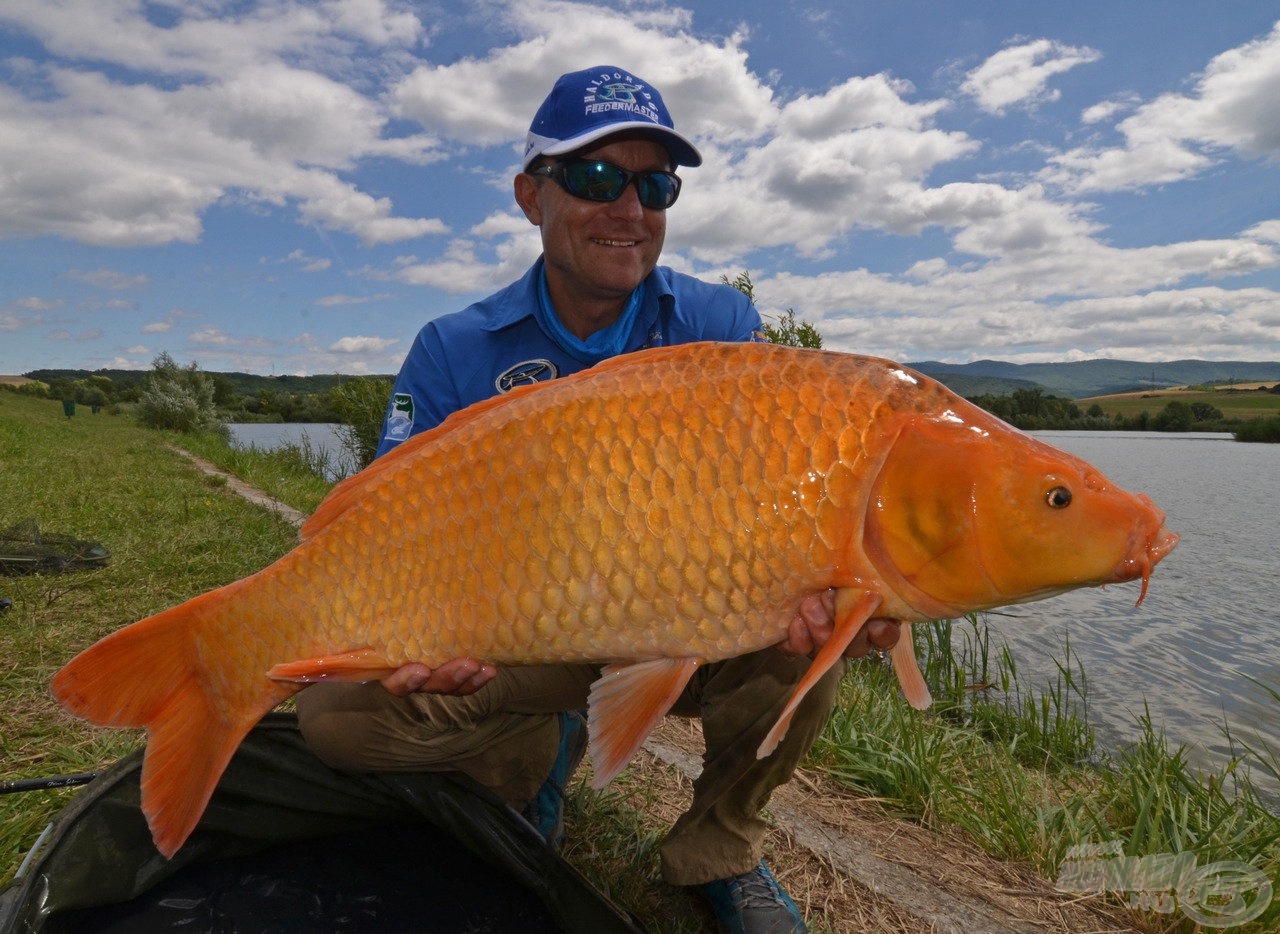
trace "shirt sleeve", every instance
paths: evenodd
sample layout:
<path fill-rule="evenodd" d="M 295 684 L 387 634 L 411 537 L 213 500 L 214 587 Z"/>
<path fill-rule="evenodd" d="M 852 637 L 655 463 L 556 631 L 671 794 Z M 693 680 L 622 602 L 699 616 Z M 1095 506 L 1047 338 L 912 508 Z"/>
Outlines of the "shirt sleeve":
<path fill-rule="evenodd" d="M 739 297 L 725 296 L 732 300 L 728 316 L 729 324 L 728 328 L 729 336 L 719 339 L 736 342 L 765 341 L 762 320 L 756 307 L 745 295 L 735 288 L 724 286 L 727 291 Z"/>
<path fill-rule="evenodd" d="M 748 342 L 762 340 L 762 322 L 756 307 L 744 293 L 728 285 L 708 283 L 682 276 L 676 283 L 676 315 L 678 322 L 672 336 L 675 343 L 691 340 L 702 340 L 732 342 Z"/>
<path fill-rule="evenodd" d="M 376 455 L 381 456 L 411 436 L 437 426 L 451 413 L 461 408 L 458 392 L 447 363 L 447 358 L 436 325 L 432 322 L 424 326 L 417 336 L 395 380 Z"/>

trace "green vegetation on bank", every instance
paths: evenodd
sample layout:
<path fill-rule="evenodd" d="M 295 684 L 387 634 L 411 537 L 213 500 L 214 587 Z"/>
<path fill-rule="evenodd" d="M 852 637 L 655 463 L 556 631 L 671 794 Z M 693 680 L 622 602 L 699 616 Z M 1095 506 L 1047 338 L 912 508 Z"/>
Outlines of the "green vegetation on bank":
<path fill-rule="evenodd" d="M 971 401 L 1016 427 L 1025 430 L 1051 430 L 1201 432 L 1235 432 L 1239 440 L 1242 428 L 1247 436 L 1256 433 L 1255 424 L 1280 419 L 1280 391 L 1266 387 L 1254 390 L 1205 390 L 1136 394 L 1074 401 L 1049 394 L 1039 389 L 1020 389 L 1006 395 L 980 395 L 971 397 Z"/>
<path fill-rule="evenodd" d="M 1131 859 L 1128 880 L 1134 891 L 1118 897 L 1131 905 L 1160 891 L 1176 887 L 1160 884 L 1162 869 L 1178 856 L 1200 869 L 1230 863 L 1248 881 L 1231 892 L 1245 898 L 1233 911 L 1241 932 L 1271 932 L 1280 928 L 1280 902 L 1269 894 L 1280 882 L 1280 820 L 1275 803 L 1256 787 L 1253 775 L 1280 779 L 1280 751 L 1247 747 L 1221 727 L 1238 757 L 1214 771 L 1194 768 L 1184 747 L 1172 746 L 1147 712 L 1136 723 L 1137 740 L 1118 750 L 1099 750 L 1087 719 L 1087 678 L 1064 643 L 1055 682 L 1032 691 L 1016 679 L 1016 663 L 1005 647 L 992 647 L 986 623 L 972 619 L 917 628 L 917 654 L 936 703 L 925 715 L 912 710 L 900 696 L 890 667 L 857 665 L 846 680 L 841 705 L 813 754 L 814 764 L 848 784 L 887 802 L 891 808 L 934 828 L 959 827 L 991 855 L 1029 862 L 1046 878 L 1068 884 L 1079 852 Z M 1186 914 L 1171 913 L 1167 894 L 1163 909 L 1147 904 L 1135 910 L 1133 922 L 1140 930 L 1167 932 L 1200 930 Z M 1209 901 L 1218 909 L 1232 901 L 1228 896 Z M 1193 898 L 1192 887 L 1184 883 L 1177 895 Z M 1090 876 L 1096 892 L 1100 875 Z M 1279 704 L 1280 692 L 1267 688 Z"/>
<path fill-rule="evenodd" d="M 1027 861 L 1050 880 L 1060 879 L 1074 847 L 1115 847 L 1109 851 L 1141 859 L 1189 853 L 1200 867 L 1227 861 L 1255 868 L 1280 881 L 1280 818 L 1251 782 L 1251 773 L 1280 778 L 1280 762 L 1274 750 L 1237 747 L 1240 758 L 1216 772 L 1195 771 L 1182 748 L 1172 748 L 1148 718 L 1139 724 L 1139 741 L 1119 751 L 1099 751 L 1087 722 L 1087 680 L 1065 644 L 1056 683 L 1034 690 L 1019 680 L 1015 661 L 978 620 L 916 626 L 920 661 L 936 698 L 935 708 L 920 714 L 904 704 L 887 664 L 853 664 L 840 706 L 810 763 L 931 827 L 961 827 L 982 847 L 999 856 Z M 96 770 L 130 751 L 141 739 L 135 732 L 95 729 L 63 713 L 47 692 L 54 671 L 77 651 L 124 624 L 258 570 L 294 545 L 295 531 L 274 515 L 228 494 L 169 448 L 174 443 L 195 451 L 298 509 L 311 511 L 329 488 L 305 449 L 272 456 L 230 449 L 218 436 L 143 430 L 129 418 L 109 416 L 66 418 L 55 401 L 0 393 L 0 504 L 13 522 L 33 518 L 47 531 L 101 541 L 114 555 L 105 570 L 0 579 L 0 588 L 15 604 L 0 620 L 0 755 L 6 780 Z M 0 796 L 0 884 L 9 879 L 51 815 L 76 793 L 72 789 Z M 624 865 L 656 847 L 657 837 L 635 838 L 617 815 L 600 817 L 580 787 L 573 794 L 592 824 L 585 831 Z M 1134 911 L 1134 923 L 1145 931 L 1193 931 L 1186 916 L 1150 909 Z M 1280 928 L 1280 899 L 1236 931 L 1258 934 Z"/>
<path fill-rule="evenodd" d="M 202 373 L 194 363 L 180 368 L 166 352 L 157 357 L 150 372 L 113 371 L 72 378 L 69 371 L 34 371 L 46 380 L 1 388 L 38 397 L 73 401 L 94 411 L 124 407 L 159 408 L 159 418 L 147 421 L 154 426 L 201 431 L 209 425 L 196 423 L 197 418 L 227 422 L 277 421 L 342 423 L 349 426 L 348 449 L 361 453 L 356 462 L 367 465 L 376 447 L 376 435 L 392 384 L 387 377 L 251 377 L 246 374 Z M 954 390 L 1016 427 L 1026 430 L 1130 430 L 1232 432 L 1241 441 L 1273 441 L 1277 430 L 1267 425 L 1280 419 L 1280 383 L 1248 389 L 1232 385 L 1130 393 L 1073 400 L 1026 382 L 941 373 L 941 378 L 954 381 Z M 777 316 L 766 316 L 762 332 L 773 343 L 820 349 L 823 337 L 811 323 L 798 319 L 793 308 Z M 731 279 L 721 280 L 754 298 L 754 288 L 748 272 Z M 186 424 L 167 424 L 164 419 L 181 419 Z M 1003 384 L 1003 389 L 985 389 L 992 384 Z"/>
<path fill-rule="evenodd" d="M 1235 439 L 1242 442 L 1269 443 L 1280 443 L 1280 416 L 1263 419 L 1259 419 L 1242 425 L 1235 431 Z"/>
<path fill-rule="evenodd" d="M 26 375 L 34 381 L 0 388 L 26 395 L 76 403 L 94 411 L 132 409 L 149 397 L 155 402 L 157 384 L 166 388 L 177 386 L 188 399 L 193 391 L 208 399 L 207 407 L 223 422 L 263 422 L 328 423 L 343 422 L 349 384 L 385 385 L 389 399 L 391 377 L 358 377 L 333 374 L 310 376 L 258 376 L 253 374 L 204 372 L 194 362 L 181 367 L 164 351 L 153 361 L 152 370 L 102 370 L 93 372 L 65 370 L 35 370 Z"/>

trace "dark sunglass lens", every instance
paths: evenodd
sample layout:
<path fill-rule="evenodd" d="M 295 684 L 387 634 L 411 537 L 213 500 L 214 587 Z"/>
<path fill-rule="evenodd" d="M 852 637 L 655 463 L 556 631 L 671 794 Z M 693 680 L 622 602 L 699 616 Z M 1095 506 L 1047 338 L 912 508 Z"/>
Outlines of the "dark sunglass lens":
<path fill-rule="evenodd" d="M 598 201 L 612 201 L 620 196 L 628 180 L 625 172 L 619 168 L 608 163 L 587 161 L 567 164 L 564 169 L 564 178 L 568 190 L 576 196 Z"/>
<path fill-rule="evenodd" d="M 678 177 L 669 173 L 651 172 L 639 175 L 637 179 L 639 199 L 642 205 L 649 208 L 662 210 L 671 206 L 679 195 L 680 183 Z"/>

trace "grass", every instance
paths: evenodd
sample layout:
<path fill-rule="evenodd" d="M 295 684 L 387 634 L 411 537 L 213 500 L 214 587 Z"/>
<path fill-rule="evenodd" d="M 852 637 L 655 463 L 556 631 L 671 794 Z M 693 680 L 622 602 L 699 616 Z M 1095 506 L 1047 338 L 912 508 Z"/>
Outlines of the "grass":
<path fill-rule="evenodd" d="M 1027 861 L 1052 881 L 1077 846 L 1106 845 L 1137 859 L 1189 852 L 1200 867 L 1228 860 L 1256 867 L 1274 881 L 1280 879 L 1280 818 L 1249 779 L 1252 772 L 1280 778 L 1280 758 L 1270 749 L 1241 742 L 1222 726 L 1239 757 L 1216 773 L 1193 770 L 1183 749 L 1172 747 L 1147 715 L 1138 725 L 1139 740 L 1121 751 L 1098 751 L 1088 721 L 1088 679 L 1065 643 L 1054 682 L 1032 690 L 1020 680 L 1015 660 L 978 618 L 917 627 L 917 653 L 936 700 L 933 710 L 917 713 L 904 704 L 888 665 L 859 663 L 845 680 L 843 700 L 810 763 L 928 827 L 961 827 L 981 848 L 1001 857 Z M 58 666 L 103 634 L 172 604 L 260 569 L 294 544 L 295 531 L 271 513 L 226 495 L 167 446 L 177 442 L 300 510 L 311 511 L 329 487 L 304 449 L 277 455 L 235 451 L 216 439 L 172 436 L 139 428 L 126 418 L 83 413 L 68 421 L 57 403 L 0 392 L 0 511 L 11 525 L 32 517 L 47 531 L 100 541 L 114 556 L 104 570 L 0 579 L 0 596 L 13 598 L 14 608 L 0 615 L 0 779 L 20 779 L 95 770 L 137 747 L 136 732 L 95 730 L 63 713 L 47 692 Z M 655 904 L 657 832 L 635 816 L 645 809 L 640 788 L 591 792 L 578 784 L 571 800 L 579 836 L 607 855 L 585 857 L 629 870 L 610 875 L 611 895 L 643 918 L 663 914 Z M 9 879 L 47 821 L 75 791 L 50 790 L 0 796 L 0 886 Z M 1184 915 L 1135 909 L 1135 924 L 1148 931 L 1192 931 Z M 1262 916 L 1234 930 L 1251 933 L 1280 929 L 1280 898 Z"/>
<path fill-rule="evenodd" d="M 313 446 L 304 435 L 299 443 L 268 451 L 251 446 L 247 448 L 232 447 L 218 434 L 173 436 L 173 442 L 210 462 L 270 496 L 307 514 L 311 513 L 333 486 L 326 478 L 338 474 L 336 466 L 325 452 Z"/>
<path fill-rule="evenodd" d="M 167 446 L 168 436 L 139 428 L 127 419 L 84 413 L 66 420 L 58 402 L 0 393 L 0 516 L 5 527 L 33 518 L 43 531 L 101 542 L 113 555 L 105 569 L 56 575 L 0 577 L 0 596 L 13 599 L 13 608 L 0 615 L 0 756 L 4 779 L 29 778 L 96 770 L 127 754 L 140 741 L 136 732 L 96 730 L 64 713 L 47 691 L 53 673 L 76 652 L 112 630 L 195 595 L 258 570 L 293 545 L 295 530 L 271 513 L 224 494 Z M 72 789 L 0 795 L 0 884 L 6 882 L 50 816 L 75 793 Z"/>
<path fill-rule="evenodd" d="M 999 857 L 1027 861 L 1048 879 L 1057 879 L 1074 847 L 1107 846 L 1109 852 L 1139 859 L 1146 870 L 1178 854 L 1189 854 L 1198 868 L 1225 862 L 1248 864 L 1280 888 L 1280 821 L 1274 805 L 1253 783 L 1250 771 L 1280 776 L 1277 752 L 1240 743 L 1224 723 L 1222 730 L 1240 755 L 1215 772 L 1192 768 L 1185 748 L 1172 746 L 1147 713 L 1137 723 L 1138 740 L 1121 750 L 1098 752 L 1086 720 L 1087 682 L 1065 646 L 1055 682 L 1034 693 L 1019 687 L 1008 651 L 993 651 L 985 624 L 972 620 L 921 627 L 917 649 L 936 707 L 924 715 L 910 709 L 898 693 L 888 666 L 856 666 L 846 679 L 842 703 L 813 753 L 814 763 L 835 777 L 886 802 L 899 813 L 937 828 L 958 826 L 988 852 Z M 1145 931 L 1193 931 L 1190 919 L 1150 908 L 1135 910 L 1135 924 Z M 1235 929 L 1244 933 L 1280 930 L 1280 901 L 1273 899 L 1261 916 Z"/>
<path fill-rule="evenodd" d="M 1122 415 L 1131 419 L 1145 411 L 1154 416 L 1173 400 L 1190 404 L 1201 402 L 1211 405 L 1221 411 L 1225 419 L 1247 420 L 1280 415 L 1280 394 L 1263 391 L 1189 388 L 1180 390 L 1165 390 L 1142 393 L 1126 393 L 1073 400 L 1082 412 L 1097 403 L 1108 416 Z"/>

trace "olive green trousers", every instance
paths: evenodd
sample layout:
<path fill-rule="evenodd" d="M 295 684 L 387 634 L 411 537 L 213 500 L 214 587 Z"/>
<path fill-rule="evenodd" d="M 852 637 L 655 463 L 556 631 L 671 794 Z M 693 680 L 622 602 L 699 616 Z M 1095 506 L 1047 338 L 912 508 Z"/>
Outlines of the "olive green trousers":
<path fill-rule="evenodd" d="M 500 668 L 496 677 L 471 696 L 425 694 L 396 697 L 377 684 L 325 683 L 314 685 L 297 696 L 300 730 L 311 747 L 329 766 L 348 771 L 463 771 L 519 810 L 529 803 L 549 774 L 559 746 L 558 712 L 585 709 L 590 686 L 600 671 L 590 664 Z M 692 805 L 674 824 L 660 848 L 664 878 L 673 885 L 695 885 L 751 870 L 760 859 L 767 826 L 760 813 L 775 788 L 787 781 L 827 722 L 845 665 L 839 664 L 809 692 L 793 720 L 787 735 L 772 755 L 758 761 L 755 750 L 776 719 L 811 660 L 770 649 L 699 667 L 672 710 L 672 714 L 701 717 L 706 745 L 702 774 L 695 782 Z"/>

